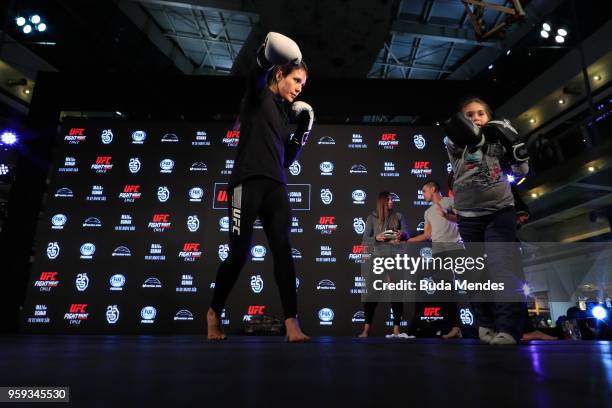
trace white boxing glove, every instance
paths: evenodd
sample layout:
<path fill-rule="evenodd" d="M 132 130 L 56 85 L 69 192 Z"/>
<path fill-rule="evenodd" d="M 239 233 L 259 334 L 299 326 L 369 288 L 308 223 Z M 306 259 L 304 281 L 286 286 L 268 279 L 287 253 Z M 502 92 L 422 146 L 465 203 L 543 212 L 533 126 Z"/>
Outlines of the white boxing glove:
<path fill-rule="evenodd" d="M 267 33 L 267 35 L 263 43 L 259 48 L 257 52 L 257 62 L 260 67 L 264 69 L 269 70 L 276 66 L 281 66 L 290 63 L 298 65 L 302 62 L 302 54 L 297 44 L 290 38 L 279 33 L 273 32 Z"/>
<path fill-rule="evenodd" d="M 295 118 L 297 124 L 297 128 L 292 139 L 296 144 L 304 145 L 306 143 L 314 121 L 314 112 L 311 106 L 305 102 L 301 101 L 296 101 L 291 106 L 291 110 Z"/>

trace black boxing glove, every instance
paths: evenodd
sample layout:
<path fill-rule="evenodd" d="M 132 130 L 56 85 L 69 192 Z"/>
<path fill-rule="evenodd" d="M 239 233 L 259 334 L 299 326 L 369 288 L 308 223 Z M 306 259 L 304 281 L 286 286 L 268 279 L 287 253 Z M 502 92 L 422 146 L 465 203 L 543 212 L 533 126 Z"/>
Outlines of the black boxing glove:
<path fill-rule="evenodd" d="M 481 133 L 488 142 L 494 143 L 498 142 L 502 144 L 506 150 L 509 156 L 508 158 L 512 162 L 521 162 L 529 160 L 529 153 L 526 144 L 521 139 L 520 135 L 512 125 L 509 120 L 505 119 L 499 120 L 491 120 L 481 128 Z"/>
<path fill-rule="evenodd" d="M 474 123 L 461 112 L 458 112 L 442 123 L 443 127 L 446 132 L 448 138 L 455 146 L 462 147 L 481 146 L 484 142 L 484 137 L 481 135 L 480 130 Z"/>

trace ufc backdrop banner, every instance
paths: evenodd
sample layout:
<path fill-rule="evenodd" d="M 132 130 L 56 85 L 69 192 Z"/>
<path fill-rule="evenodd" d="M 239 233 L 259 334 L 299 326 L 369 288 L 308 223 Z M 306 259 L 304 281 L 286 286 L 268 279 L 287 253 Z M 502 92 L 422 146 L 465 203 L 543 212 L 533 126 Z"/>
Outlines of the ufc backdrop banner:
<path fill-rule="evenodd" d="M 240 135 L 227 124 L 160 123 L 78 120 L 63 123 L 42 215 L 37 226 L 35 255 L 22 322 L 24 331 L 42 333 L 205 333 L 205 316 L 212 294 L 218 264 L 228 256 L 229 227 L 227 185 Z M 379 191 L 391 191 L 396 209 L 407 217 L 411 236 L 421 232 L 426 207 L 420 187 L 427 180 L 437 180 L 445 193 L 450 168 L 441 127 L 316 125 L 298 160 L 288 170 L 288 195 L 292 208 L 291 240 L 296 267 L 299 318 L 305 331 L 313 335 L 354 335 L 364 322 L 361 294 L 365 285 L 359 269 L 365 249 L 361 240 L 367 217 L 374 210 Z M 256 222 L 251 255 L 227 303 L 222 319 L 228 333 L 239 333 L 252 315 L 272 315 L 282 320 L 280 301 L 273 275 L 273 259 L 261 224 Z M 379 304 L 375 325 L 392 324 L 388 305 Z"/>

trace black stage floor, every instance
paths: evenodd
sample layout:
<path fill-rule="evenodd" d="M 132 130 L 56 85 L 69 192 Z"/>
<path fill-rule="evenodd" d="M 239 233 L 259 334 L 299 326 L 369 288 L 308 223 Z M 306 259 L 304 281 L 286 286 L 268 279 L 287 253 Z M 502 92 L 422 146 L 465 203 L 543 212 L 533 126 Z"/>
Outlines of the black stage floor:
<path fill-rule="evenodd" d="M 470 406 L 479 407 L 559 407 L 612 406 L 612 342 L 532 342 L 510 347 L 482 345 L 474 340 L 445 341 L 436 339 L 392 340 L 381 338 L 318 337 L 308 344 L 287 344 L 279 337 L 232 337 L 223 343 L 209 343 L 201 336 L 89 336 L 11 335 L 0 338 L 0 386 L 69 386 L 71 403 L 56 406 L 105 407 L 133 406 L 138 407 L 164 406 L 231 407 L 265 406 L 352 407 L 360 406 L 375 407 Z M 56 404 L 32 404 L 38 407 Z"/>

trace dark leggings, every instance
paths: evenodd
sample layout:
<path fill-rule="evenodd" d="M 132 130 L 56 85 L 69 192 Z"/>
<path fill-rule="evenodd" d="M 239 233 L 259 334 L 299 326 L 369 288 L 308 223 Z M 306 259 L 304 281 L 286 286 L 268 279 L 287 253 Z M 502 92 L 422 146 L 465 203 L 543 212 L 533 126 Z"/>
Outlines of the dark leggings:
<path fill-rule="evenodd" d="M 230 292 L 236 282 L 240 272 L 247 260 L 250 252 L 253 232 L 253 225 L 258 215 L 261 221 L 268 240 L 274 261 L 274 275 L 279 291 L 285 319 L 296 317 L 297 312 L 296 289 L 296 277 L 289 238 L 290 224 L 290 209 L 286 186 L 271 179 L 259 177 L 245 180 L 239 185 L 228 191 L 231 201 L 229 206 L 230 230 L 229 257 L 219 266 L 215 283 L 215 288 L 210 306 L 216 313 L 220 315 Z"/>
<path fill-rule="evenodd" d="M 399 326 L 402 318 L 403 312 L 403 302 L 391 302 L 392 307 L 393 311 L 393 326 Z M 371 325 L 373 318 L 378 302 L 365 302 L 364 305 L 365 323 Z"/>
<path fill-rule="evenodd" d="M 478 217 L 459 217 L 458 223 L 460 235 L 466 243 L 475 242 L 501 242 L 514 243 L 516 239 L 516 217 L 514 207 L 507 207 L 492 214 Z M 518 302 L 473 302 L 472 304 L 479 326 L 510 334 L 519 342 L 522 334 L 525 315 L 524 303 Z M 508 246 L 508 250 L 504 251 L 497 247 L 487 248 L 487 268 L 494 270 L 497 276 L 513 276 L 512 266 L 521 255 L 512 246 Z"/>

